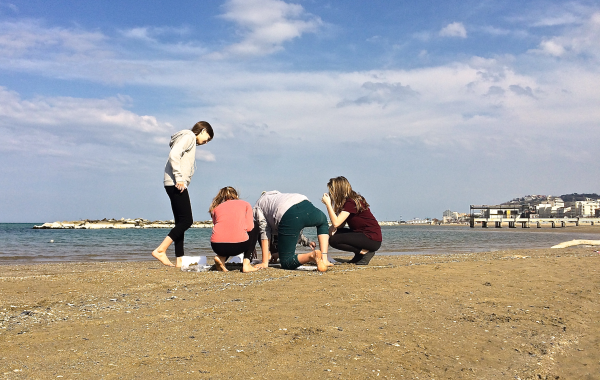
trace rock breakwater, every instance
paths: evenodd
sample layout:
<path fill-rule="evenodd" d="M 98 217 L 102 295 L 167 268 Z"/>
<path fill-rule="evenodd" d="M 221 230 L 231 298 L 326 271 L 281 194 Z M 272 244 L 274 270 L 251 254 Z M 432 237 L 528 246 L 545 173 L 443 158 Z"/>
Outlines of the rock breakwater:
<path fill-rule="evenodd" d="M 140 218 L 134 219 L 128 219 L 122 218 L 118 220 L 117 219 L 106 219 L 99 220 L 91 220 L 87 219 L 79 221 L 58 221 L 34 226 L 33 229 L 117 229 L 140 228 L 174 228 L 174 220 L 160 221 L 152 221 Z M 192 224 L 191 228 L 212 228 L 213 224 L 212 221 L 197 221 Z"/>
<path fill-rule="evenodd" d="M 87 219 L 79 221 L 60 221 L 45 223 L 41 225 L 35 225 L 32 229 L 117 229 L 140 228 L 174 228 L 174 220 L 160 221 L 152 221 L 140 218 L 134 219 L 105 219 L 100 220 L 91 220 Z M 192 224 L 191 228 L 213 228 L 213 223 L 209 220 L 207 221 L 196 221 Z M 378 223 L 382 226 L 395 226 L 405 224 L 395 221 L 382 221 Z"/>

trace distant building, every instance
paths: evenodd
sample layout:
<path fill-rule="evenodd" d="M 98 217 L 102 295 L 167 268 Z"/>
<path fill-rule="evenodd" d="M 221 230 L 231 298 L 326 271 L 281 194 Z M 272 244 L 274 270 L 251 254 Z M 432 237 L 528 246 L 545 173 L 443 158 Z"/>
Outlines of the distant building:
<path fill-rule="evenodd" d="M 565 216 L 572 217 L 594 217 L 600 208 L 600 201 L 588 198 L 584 201 L 574 201 L 565 203 Z"/>
<path fill-rule="evenodd" d="M 561 198 L 557 197 L 549 196 L 545 202 L 539 204 L 536 209 L 537 213 L 540 218 L 561 218 L 565 216 L 565 204 Z"/>
<path fill-rule="evenodd" d="M 454 223 L 464 223 L 468 220 L 468 215 L 469 214 L 456 212 L 457 211 L 446 210 L 443 214 L 443 219 L 442 217 L 441 223 L 445 224 Z"/>

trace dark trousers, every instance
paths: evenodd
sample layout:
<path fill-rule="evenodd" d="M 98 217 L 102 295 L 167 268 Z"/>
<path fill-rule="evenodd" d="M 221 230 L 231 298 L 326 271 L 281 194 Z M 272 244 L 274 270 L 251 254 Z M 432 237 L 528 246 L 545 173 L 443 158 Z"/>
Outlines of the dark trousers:
<path fill-rule="evenodd" d="M 366 249 L 369 251 L 376 251 L 381 247 L 381 242 L 376 241 L 369 239 L 366 235 L 361 232 L 354 232 L 347 228 L 337 229 L 336 233 L 330 237 L 329 242 L 330 246 L 339 250 L 352 252 L 358 254 L 362 249 Z"/>
<path fill-rule="evenodd" d="M 254 227 L 252 231 L 248 232 L 249 239 L 243 242 L 235 243 L 217 243 L 211 242 L 211 246 L 214 252 L 219 256 L 227 257 L 239 255 L 240 253 L 244 253 L 244 259 L 251 260 L 254 249 L 258 240 L 259 232 L 259 226 L 256 221 Z"/>
<path fill-rule="evenodd" d="M 172 209 L 175 223 L 175 227 L 169 232 L 168 236 L 173 240 L 175 247 L 175 251 L 176 257 L 184 256 L 184 235 L 186 230 L 190 228 L 193 223 L 192 209 L 188 191 L 187 188 L 182 192 L 174 186 L 165 186 L 165 189 L 170 199 Z"/>
<path fill-rule="evenodd" d="M 295 252 L 300 233 L 305 227 L 317 227 L 317 235 L 328 235 L 328 226 L 327 219 L 323 212 L 315 207 L 311 202 L 305 200 L 287 209 L 281 219 L 278 226 L 278 245 L 281 268 L 286 269 L 295 269 L 301 265 Z"/>

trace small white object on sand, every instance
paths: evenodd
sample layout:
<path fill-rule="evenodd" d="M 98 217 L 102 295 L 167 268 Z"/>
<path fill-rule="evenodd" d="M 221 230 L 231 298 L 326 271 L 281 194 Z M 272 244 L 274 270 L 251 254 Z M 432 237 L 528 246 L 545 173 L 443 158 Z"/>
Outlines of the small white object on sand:
<path fill-rule="evenodd" d="M 190 271 L 199 272 L 208 271 L 212 266 L 207 265 L 207 260 L 206 256 L 182 256 L 182 262 L 181 271 Z"/>

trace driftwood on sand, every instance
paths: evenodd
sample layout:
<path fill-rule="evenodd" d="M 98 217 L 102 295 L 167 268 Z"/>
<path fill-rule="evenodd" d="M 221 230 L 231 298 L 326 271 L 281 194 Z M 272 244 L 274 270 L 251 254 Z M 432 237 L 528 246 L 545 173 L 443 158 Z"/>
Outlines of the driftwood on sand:
<path fill-rule="evenodd" d="M 553 246 L 550 248 L 564 248 L 572 246 L 583 245 L 600 245 L 600 240 L 570 240 L 572 241 L 563 242 L 559 244 Z"/>

